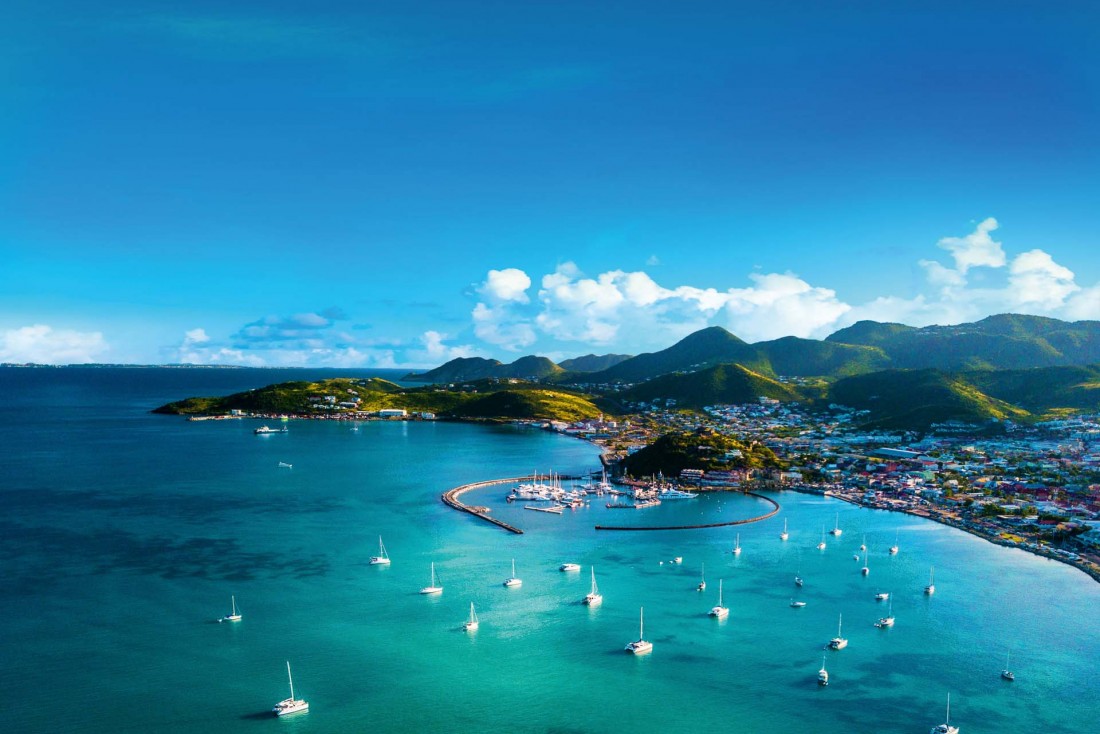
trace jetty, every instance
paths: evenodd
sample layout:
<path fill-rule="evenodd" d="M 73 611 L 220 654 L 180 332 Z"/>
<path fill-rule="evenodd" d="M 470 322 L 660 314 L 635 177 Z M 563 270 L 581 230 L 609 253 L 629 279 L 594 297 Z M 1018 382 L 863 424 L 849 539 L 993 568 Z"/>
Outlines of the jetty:
<path fill-rule="evenodd" d="M 440 496 L 443 503 L 455 509 L 472 515 L 495 525 L 515 534 L 523 534 L 523 530 L 490 516 L 487 508 L 470 506 L 463 503 L 460 499 L 460 495 L 473 490 L 494 485 L 532 481 L 533 477 L 518 477 L 487 480 L 463 485 L 448 490 Z"/>
<path fill-rule="evenodd" d="M 740 520 L 718 523 L 675 526 L 610 526 L 596 525 L 595 530 L 612 531 L 649 531 L 672 530 L 682 530 L 712 528 L 750 524 L 768 519 L 779 512 L 780 506 L 777 502 L 769 497 L 744 490 L 743 494 L 755 497 L 771 504 L 773 509 L 769 512 L 762 515 Z"/>

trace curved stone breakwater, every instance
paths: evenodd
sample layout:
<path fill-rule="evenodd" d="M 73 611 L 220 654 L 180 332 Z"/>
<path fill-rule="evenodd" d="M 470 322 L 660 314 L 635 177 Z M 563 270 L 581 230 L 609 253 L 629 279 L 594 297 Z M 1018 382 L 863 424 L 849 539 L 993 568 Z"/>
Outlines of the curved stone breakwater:
<path fill-rule="evenodd" d="M 525 481 L 531 481 L 533 477 L 517 477 L 488 480 L 459 486 L 444 492 L 441 496 L 441 500 L 449 506 L 460 511 L 468 513 L 516 534 L 523 534 L 523 530 L 490 516 L 483 510 L 466 505 L 459 498 L 463 493 L 488 486 L 510 483 L 519 483 Z"/>
<path fill-rule="evenodd" d="M 595 530 L 612 531 L 649 531 L 672 530 L 682 530 L 712 528 L 750 524 L 770 518 L 779 512 L 780 506 L 775 500 L 760 494 L 747 491 L 743 493 L 765 501 L 772 505 L 773 509 L 766 514 L 750 518 L 728 522 L 677 526 L 610 526 L 596 525 Z"/>

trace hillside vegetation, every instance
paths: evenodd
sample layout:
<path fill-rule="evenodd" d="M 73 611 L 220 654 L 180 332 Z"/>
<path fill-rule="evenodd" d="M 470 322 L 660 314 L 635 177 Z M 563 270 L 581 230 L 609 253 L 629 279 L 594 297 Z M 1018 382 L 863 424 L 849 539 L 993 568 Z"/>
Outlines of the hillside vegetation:
<path fill-rule="evenodd" d="M 620 399 L 632 401 L 651 401 L 661 399 L 675 398 L 677 407 L 701 408 L 708 405 L 723 404 L 736 404 L 756 401 L 760 397 L 769 397 L 784 401 L 800 400 L 802 396 L 793 388 L 751 370 L 739 364 L 720 364 L 694 373 L 665 375 L 645 382 L 619 394 Z"/>
<path fill-rule="evenodd" d="M 661 473 L 668 477 L 677 477 L 682 469 L 723 470 L 751 468 L 777 468 L 781 465 L 774 453 L 766 447 L 755 442 L 746 444 L 736 439 L 705 429 L 694 431 L 679 431 L 665 434 L 652 443 L 624 459 L 623 465 L 626 472 L 635 477 L 651 476 Z"/>

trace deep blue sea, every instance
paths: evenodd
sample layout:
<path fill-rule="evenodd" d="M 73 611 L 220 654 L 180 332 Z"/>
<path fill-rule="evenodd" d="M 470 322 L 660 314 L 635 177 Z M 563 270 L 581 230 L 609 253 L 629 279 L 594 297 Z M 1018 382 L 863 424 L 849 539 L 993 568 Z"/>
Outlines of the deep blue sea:
<path fill-rule="evenodd" d="M 191 395 L 221 394 L 331 371 L 0 368 L 0 560 L 5 588 L 0 598 L 0 730 L 14 732 L 616 732 L 923 733 L 943 721 L 946 695 L 952 695 L 951 721 L 965 734 L 1095 733 L 1100 684 L 1100 584 L 1068 566 L 995 545 L 933 522 L 790 492 L 775 495 L 783 510 L 772 519 L 748 526 L 683 532 L 596 532 L 593 525 L 718 522 L 760 514 L 768 508 L 752 497 L 712 495 L 637 511 L 605 509 L 605 498 L 559 517 L 504 503 L 505 486 L 485 489 L 464 498 L 527 531 L 516 536 L 443 506 L 438 494 L 460 483 L 538 471 L 581 472 L 599 467 L 595 446 L 536 429 L 446 423 L 366 422 L 355 432 L 344 422 L 290 422 L 288 433 L 256 437 L 252 421 L 195 422 L 148 413 L 156 405 Z M 310 700 L 310 712 L 276 720 L 268 710 L 288 694 L 285 661 L 293 665 L 296 695 Z M 825 655 L 832 685 L 816 686 L 825 641 L 835 635 L 841 612 L 849 648 Z M 622 651 L 637 635 L 640 606 L 654 653 L 638 659 Z M 581 605 L 593 564 L 606 602 L 594 610 Z M 873 599 L 878 590 L 892 593 L 895 628 L 874 628 L 886 605 Z M 844 534 L 821 552 L 814 547 L 837 513 Z M 715 603 L 720 578 L 730 616 L 719 623 L 705 614 Z M 439 597 L 421 597 L 433 561 L 445 591 Z M 368 566 L 381 534 L 394 563 L 389 567 Z M 244 617 L 238 624 L 214 622 L 228 611 L 234 594 Z M 482 626 L 472 635 L 460 629 L 474 601 Z M 869 551 L 867 578 L 853 556 L 865 535 Z M 522 588 L 503 588 L 514 557 Z M 1010 651 L 1015 683 L 998 677 Z M 937 594 L 921 593 L 935 564 Z M 565 560 L 583 564 L 580 574 L 557 571 Z M 704 563 L 708 588 L 695 591 Z M 777 538 L 786 518 L 791 540 Z M 743 553 L 730 554 L 737 531 Z M 897 535 L 901 553 L 886 553 Z"/>

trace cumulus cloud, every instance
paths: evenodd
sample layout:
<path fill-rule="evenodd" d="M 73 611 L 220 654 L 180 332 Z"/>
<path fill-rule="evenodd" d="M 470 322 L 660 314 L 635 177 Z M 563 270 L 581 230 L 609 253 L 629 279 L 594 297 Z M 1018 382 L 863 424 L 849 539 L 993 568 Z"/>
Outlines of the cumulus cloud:
<path fill-rule="evenodd" d="M 1048 311 L 1061 307 L 1069 296 L 1081 288 L 1074 282 L 1074 273 L 1067 268 L 1056 263 L 1048 253 L 1038 249 L 1034 249 L 1014 257 L 1009 270 L 1010 296 L 1017 306 L 1021 308 Z"/>
<path fill-rule="evenodd" d="M 973 232 L 963 237 L 946 237 L 939 240 L 938 246 L 950 252 L 955 262 L 955 269 L 964 277 L 969 269 L 976 266 L 985 266 L 997 268 L 1004 266 L 1007 260 L 1001 244 L 991 238 L 990 233 L 998 228 L 999 224 L 995 218 L 989 217 L 978 224 Z"/>
<path fill-rule="evenodd" d="M 832 289 L 813 286 L 792 273 L 750 274 L 755 285 L 749 288 L 728 290 L 725 309 L 730 330 L 749 341 L 773 339 L 786 336 L 810 337 L 834 325 L 852 306 L 840 301 Z"/>
<path fill-rule="evenodd" d="M 471 313 L 475 335 L 483 341 L 511 351 L 517 351 L 535 342 L 536 336 L 529 319 L 519 308 L 530 302 L 527 292 L 531 285 L 531 279 L 524 271 L 516 268 L 506 268 L 502 270 L 489 270 L 485 281 L 477 287 L 477 291 L 482 297 Z"/>
<path fill-rule="evenodd" d="M 37 324 L 0 332 L 0 361 L 18 363 L 67 364 L 97 362 L 110 348 L 101 332 L 82 332 L 64 329 L 56 329 L 46 324 Z"/>
<path fill-rule="evenodd" d="M 528 303 L 529 299 L 526 292 L 530 287 L 532 282 L 529 276 L 522 270 L 514 268 L 508 268 L 501 270 L 490 270 L 485 280 L 477 290 L 488 299 L 498 302 L 511 302 Z"/>

